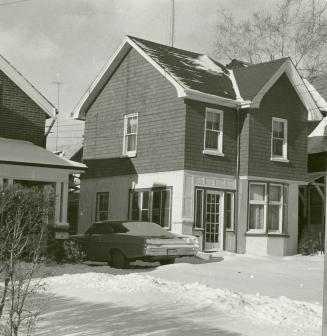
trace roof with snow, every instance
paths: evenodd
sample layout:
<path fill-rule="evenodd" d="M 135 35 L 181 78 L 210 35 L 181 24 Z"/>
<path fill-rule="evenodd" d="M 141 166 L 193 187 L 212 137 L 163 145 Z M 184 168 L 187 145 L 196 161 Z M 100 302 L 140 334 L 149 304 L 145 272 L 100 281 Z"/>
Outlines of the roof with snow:
<path fill-rule="evenodd" d="M 52 168 L 59 168 L 73 170 L 86 170 L 86 165 L 76 162 L 67 159 L 63 157 L 60 157 L 45 149 L 30 142 L 26 141 L 3 138 L 0 138 L 0 163 L 17 164 L 31 166 L 47 167 Z"/>
<path fill-rule="evenodd" d="M 56 114 L 56 109 L 52 103 L 33 85 L 12 65 L 9 61 L 0 54 L 0 70 L 9 78 L 37 104 L 49 117 L 54 118 Z"/>
<path fill-rule="evenodd" d="M 169 81 L 175 86 L 178 97 L 191 99 L 224 106 L 243 108 L 259 108 L 263 97 L 284 72 L 287 75 L 298 95 L 308 112 L 308 120 L 321 120 L 321 114 L 316 101 L 312 95 L 290 59 L 286 58 L 253 65 L 249 65 L 241 61 L 233 62 L 239 66 L 226 67 L 206 55 L 176 48 L 134 37 L 128 35 L 121 45 L 88 89 L 72 112 L 72 116 L 79 119 L 85 119 L 88 109 L 106 84 L 132 47 L 142 56 Z"/>
<path fill-rule="evenodd" d="M 236 96 L 230 76 L 230 72 L 226 67 L 212 59 L 206 55 L 175 48 L 149 41 L 129 36 L 129 38 L 133 41 L 140 47 L 166 71 L 184 86 L 191 89 L 210 94 L 231 99 L 236 99 Z"/>

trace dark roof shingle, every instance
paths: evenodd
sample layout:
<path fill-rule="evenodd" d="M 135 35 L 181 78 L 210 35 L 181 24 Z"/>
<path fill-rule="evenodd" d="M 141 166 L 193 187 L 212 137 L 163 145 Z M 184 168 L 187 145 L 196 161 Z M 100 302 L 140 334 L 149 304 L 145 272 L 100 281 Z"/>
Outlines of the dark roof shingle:
<path fill-rule="evenodd" d="M 168 73 L 185 87 L 205 93 L 214 95 L 230 99 L 236 99 L 236 93 L 235 93 L 229 71 L 226 67 L 205 55 L 192 52 L 176 48 L 129 36 L 129 38 L 133 41 Z"/>

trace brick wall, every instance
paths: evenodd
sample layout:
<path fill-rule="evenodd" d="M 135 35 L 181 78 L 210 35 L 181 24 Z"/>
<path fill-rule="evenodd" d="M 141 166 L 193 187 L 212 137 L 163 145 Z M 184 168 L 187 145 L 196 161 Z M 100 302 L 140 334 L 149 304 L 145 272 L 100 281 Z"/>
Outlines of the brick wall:
<path fill-rule="evenodd" d="M 185 105 L 183 100 L 178 98 L 175 88 L 151 65 L 133 49 L 127 55 L 87 112 L 85 127 L 85 137 L 83 158 L 89 166 L 88 176 L 103 175 L 106 164 L 112 166 L 106 170 L 106 176 L 134 173 L 139 173 L 165 171 L 183 169 L 184 165 L 185 111 Z M 137 157 L 128 159 L 121 158 L 123 146 L 124 115 L 138 112 L 138 124 Z"/>
<path fill-rule="evenodd" d="M 249 130 L 249 167 L 248 176 L 255 176 L 295 180 L 305 180 L 307 176 L 307 113 L 297 94 L 285 74 L 273 85 L 268 93 L 264 96 L 259 109 L 254 109 L 250 111 Z M 288 123 L 288 157 L 289 163 L 271 161 L 271 139 L 272 117 L 287 119 Z"/>
<path fill-rule="evenodd" d="M 45 136 L 44 138 L 45 129 L 46 113 L 29 97 L 7 77 L 4 73 L 0 71 L 0 80 L 2 83 L 2 99 L 0 99 L 0 137 L 30 141 L 37 145 L 45 147 Z"/>
<path fill-rule="evenodd" d="M 185 169 L 199 171 L 221 174 L 234 175 L 236 169 L 237 129 L 237 119 L 236 110 L 225 107 L 216 106 L 189 100 L 187 102 L 186 125 L 185 148 Z M 205 111 L 207 107 L 217 109 L 223 111 L 223 150 L 224 156 L 219 156 L 204 154 L 202 152 L 204 148 Z"/>

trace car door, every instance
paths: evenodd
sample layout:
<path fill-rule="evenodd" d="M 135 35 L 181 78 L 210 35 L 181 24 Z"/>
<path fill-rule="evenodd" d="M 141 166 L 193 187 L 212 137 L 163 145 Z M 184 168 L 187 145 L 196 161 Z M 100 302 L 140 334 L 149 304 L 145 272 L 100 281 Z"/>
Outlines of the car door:
<path fill-rule="evenodd" d="M 110 222 L 106 222 L 101 225 L 98 230 L 98 235 L 96 239 L 96 244 L 95 249 L 97 257 L 97 260 L 102 261 L 107 261 L 109 258 L 110 251 L 112 247 L 112 237 L 114 233 L 113 229 Z"/>

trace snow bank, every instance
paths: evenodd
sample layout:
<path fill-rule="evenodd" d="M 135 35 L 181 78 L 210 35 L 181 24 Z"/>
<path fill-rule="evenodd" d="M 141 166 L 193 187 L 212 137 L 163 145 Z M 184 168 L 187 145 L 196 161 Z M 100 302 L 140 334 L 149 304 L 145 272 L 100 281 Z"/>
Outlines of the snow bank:
<path fill-rule="evenodd" d="M 201 309 L 208 306 L 218 312 L 223 312 L 248 318 L 255 323 L 266 323 L 279 326 L 290 327 L 297 331 L 310 330 L 317 330 L 321 327 L 322 307 L 316 304 L 292 300 L 282 297 L 276 299 L 265 296 L 243 294 L 226 289 L 214 289 L 197 282 L 184 284 L 140 274 L 132 274 L 116 275 L 104 273 L 87 272 L 89 273 L 69 274 L 46 278 L 50 291 L 56 294 L 77 297 L 82 300 L 86 298 L 85 294 L 90 291 L 99 293 L 102 300 L 112 301 L 114 297 L 129 298 L 131 306 L 135 297 L 139 298 L 144 304 L 148 304 L 148 300 L 155 299 L 159 301 L 163 299 L 175 304 L 182 304 Z M 91 296 L 91 300 L 96 300 L 95 296 Z"/>

